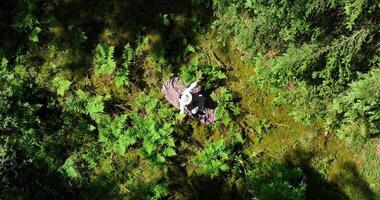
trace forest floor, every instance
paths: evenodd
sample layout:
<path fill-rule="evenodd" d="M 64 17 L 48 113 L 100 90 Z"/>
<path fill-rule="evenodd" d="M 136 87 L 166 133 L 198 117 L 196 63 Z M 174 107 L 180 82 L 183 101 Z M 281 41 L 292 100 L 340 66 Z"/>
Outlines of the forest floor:
<path fill-rule="evenodd" d="M 12 31 L 5 31 L 6 47 L 3 51 L 9 56 L 9 64 L 3 60 L 3 68 L 13 68 L 4 80 L 16 80 L 7 87 L 18 92 L 5 92 L 4 111 L 11 127 L 3 137 L 13 137 L 20 167 L 17 180 L 10 180 L 20 200 L 21 196 L 45 199 L 44 194 L 81 193 L 91 199 L 95 197 L 115 199 L 114 194 L 152 195 L 138 193 L 167 193 L 155 189 L 174 191 L 168 199 L 240 199 L 249 196 L 256 196 L 246 172 L 248 167 L 253 173 L 257 164 L 275 159 L 275 163 L 288 169 L 303 169 L 295 180 L 285 181 L 280 178 L 276 181 L 294 188 L 306 186 L 305 199 L 380 199 L 380 137 L 370 138 L 360 146 L 355 146 L 338 137 L 336 133 L 323 126 L 323 120 L 312 122 L 307 125 L 295 120 L 289 113 L 297 110 L 275 99 L 276 95 L 255 82 L 255 55 L 235 45 L 233 37 L 223 46 L 213 31 L 222 30 L 229 32 L 247 30 L 249 26 L 228 30 L 237 20 L 228 21 L 227 17 L 234 16 L 244 23 L 245 13 L 218 13 L 212 4 L 218 1 L 180 1 L 176 2 L 162 1 L 113 1 L 94 4 L 83 0 L 71 0 L 34 3 L 40 7 L 35 11 L 25 2 L 25 9 L 8 0 L 3 7 L 12 7 L 9 17 L 0 15 L 5 21 L 0 23 L 0 27 L 12 27 Z M 238 106 L 240 114 L 228 110 L 226 119 L 232 118 L 222 125 L 207 126 L 191 118 L 179 119 L 174 109 L 166 109 L 170 105 L 160 92 L 163 82 L 174 76 L 178 76 L 190 66 L 192 57 L 202 58 L 201 64 L 186 72 L 196 79 L 193 72 L 206 65 L 223 71 L 222 76 L 211 83 L 207 90 L 226 88 L 232 93 L 233 101 L 228 96 L 228 107 Z M 343 38 L 327 44 L 311 43 L 305 47 L 323 47 L 334 53 L 331 49 L 340 48 L 346 43 L 356 47 L 356 36 L 363 32 L 363 41 L 368 40 L 366 26 L 357 25 L 361 29 L 351 37 L 338 32 L 327 36 L 334 38 L 339 36 Z M 223 165 L 213 166 L 220 175 L 213 177 L 211 172 L 196 173 L 204 166 L 213 165 L 212 161 L 220 159 Z M 220 153 L 215 150 L 215 158 L 207 155 L 207 145 L 211 147 L 221 138 L 223 143 Z M 325 22 L 335 21 L 336 7 L 328 12 L 335 14 L 317 21 Z M 221 29 L 214 28 L 213 17 L 220 17 L 219 21 L 226 20 Z M 264 184 L 267 175 L 263 169 L 259 176 Z M 266 53 L 264 58 L 276 57 L 274 50 Z M 336 49 L 337 55 L 332 58 L 351 53 Z M 12 24 L 20 20 L 20 30 L 16 30 Z M 373 49 L 371 54 L 377 54 L 378 45 L 373 43 Z M 367 48 L 351 54 L 353 59 Z M 331 30 L 342 29 L 333 22 Z M 124 78 L 121 85 L 116 84 L 116 78 Z M 293 85 L 288 84 L 284 90 L 292 91 Z M 130 56 L 124 48 L 128 46 L 131 50 Z M 155 105 L 141 108 L 147 102 Z M 374 14 L 373 21 L 374 27 L 378 22 Z M 108 73 L 109 65 L 116 69 Z M 238 138 L 232 146 L 230 139 Z M 20 131 L 21 135 L 13 134 L 14 130 Z M 277 170 L 274 174 L 284 173 Z M 173 115 L 164 119 L 164 115 Z"/>
<path fill-rule="evenodd" d="M 264 154 L 282 162 L 287 162 L 302 168 L 308 177 L 308 199 L 347 199 L 353 196 L 357 199 L 375 199 L 379 193 L 380 185 L 378 181 L 379 173 L 376 167 L 379 163 L 380 157 L 380 140 L 374 140 L 362 148 L 349 147 L 346 143 L 322 127 L 317 122 L 308 126 L 296 121 L 288 114 L 287 105 L 273 105 L 274 96 L 260 90 L 258 85 L 250 81 L 254 73 L 254 66 L 249 62 L 244 62 L 249 54 L 235 47 L 232 42 L 226 47 L 220 47 L 209 34 L 198 38 L 199 45 L 208 55 L 214 64 L 224 65 L 228 68 L 226 86 L 239 100 L 239 105 L 242 110 L 242 116 L 239 122 L 244 128 L 245 136 L 251 139 L 250 146 L 243 149 L 252 155 Z"/>

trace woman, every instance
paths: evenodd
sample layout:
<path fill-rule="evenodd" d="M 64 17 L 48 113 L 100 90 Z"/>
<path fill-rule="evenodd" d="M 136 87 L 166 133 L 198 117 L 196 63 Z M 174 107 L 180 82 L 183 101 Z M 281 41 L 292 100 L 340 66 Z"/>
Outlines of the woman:
<path fill-rule="evenodd" d="M 198 79 L 197 81 L 193 83 L 187 88 L 179 95 L 180 111 L 181 113 L 185 113 L 185 105 L 189 111 L 194 115 L 199 113 L 200 114 L 204 114 L 204 97 L 200 94 L 196 94 L 192 93 L 192 90 L 197 86 L 200 81 Z"/>

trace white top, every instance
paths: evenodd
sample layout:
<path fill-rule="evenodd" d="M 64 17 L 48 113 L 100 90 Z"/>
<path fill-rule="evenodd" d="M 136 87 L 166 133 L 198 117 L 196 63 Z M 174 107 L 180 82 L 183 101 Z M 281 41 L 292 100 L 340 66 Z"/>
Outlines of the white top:
<path fill-rule="evenodd" d="M 193 83 L 186 89 L 181 93 L 181 98 L 179 99 L 180 107 L 180 112 L 183 113 L 184 113 L 184 110 L 185 106 L 190 104 L 192 100 L 192 95 L 191 93 L 193 89 L 197 86 L 198 81 L 197 81 Z"/>

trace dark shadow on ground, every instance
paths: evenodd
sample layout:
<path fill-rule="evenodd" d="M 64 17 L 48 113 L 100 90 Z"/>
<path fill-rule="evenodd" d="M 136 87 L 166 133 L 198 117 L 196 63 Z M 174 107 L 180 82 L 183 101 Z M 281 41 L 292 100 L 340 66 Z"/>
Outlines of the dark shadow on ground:
<path fill-rule="evenodd" d="M 99 195 L 89 199 L 93 199 L 99 196 L 106 197 L 109 191 L 113 191 L 116 184 L 112 182 L 112 179 L 104 178 L 89 184 L 79 184 L 62 175 L 60 168 L 64 163 L 68 156 L 82 147 L 85 142 L 95 137 L 90 133 L 85 131 L 87 126 L 86 117 L 82 117 L 78 115 L 63 112 L 57 100 L 56 95 L 43 88 L 38 87 L 31 79 L 26 80 L 18 87 L 13 88 L 12 94 L 8 96 L 2 94 L 1 99 L 10 107 L 4 107 L 0 112 L 0 116 L 6 116 L 11 119 L 15 119 L 16 124 L 8 125 L 2 122 L 0 129 L 0 145 L 4 143 L 9 143 L 9 147 L 5 151 L 7 160 L 2 159 L 4 155 L 0 156 L 0 199 L 80 199 L 84 193 Z M 117 191 L 112 197 L 117 197 Z M 3 154 L 3 146 L 0 146 Z M 72 119 L 72 123 L 68 122 Z"/>
<path fill-rule="evenodd" d="M 368 183 L 364 178 L 360 175 L 356 165 L 352 162 L 346 162 L 341 165 L 341 168 L 344 173 L 345 174 L 339 174 L 334 177 L 334 179 L 338 182 L 344 183 L 346 188 L 350 188 L 348 189 L 351 190 L 352 195 L 353 195 L 357 198 L 365 200 L 375 200 L 376 198 L 375 194 L 371 189 Z"/>
<path fill-rule="evenodd" d="M 340 200 L 349 199 L 347 195 L 345 195 L 343 191 L 340 190 L 337 184 L 328 182 L 324 177 L 313 169 L 310 165 L 311 161 L 315 154 L 311 152 L 307 152 L 300 149 L 297 149 L 291 152 L 290 152 L 287 158 L 287 162 L 291 163 L 296 166 L 298 166 L 302 169 L 305 174 L 305 179 L 307 186 L 306 195 L 307 199 L 314 200 L 331 199 Z"/>
<path fill-rule="evenodd" d="M 357 167 L 353 162 L 348 162 L 344 163 L 341 167 L 344 174 L 340 174 L 333 177 L 333 182 L 327 180 L 319 173 L 314 170 L 311 166 L 311 160 L 315 155 L 314 153 L 305 151 L 300 149 L 296 149 L 288 154 L 287 162 L 291 163 L 295 166 L 299 166 L 305 174 L 305 180 L 307 184 L 306 199 L 315 200 L 323 200 L 327 199 L 342 200 L 350 199 L 349 194 L 342 190 L 342 187 L 349 188 L 354 192 L 356 197 L 360 199 L 366 199 L 371 200 L 375 198 L 374 194 L 371 190 L 367 182 L 359 175 Z"/>
<path fill-rule="evenodd" d="M 15 31 L 14 24 L 17 18 L 21 18 L 29 12 L 39 21 L 37 25 L 42 29 L 40 35 L 40 42 L 33 44 L 45 49 L 47 43 L 53 43 L 64 49 L 71 49 L 73 53 L 79 58 L 72 66 L 73 68 L 84 67 L 88 67 L 91 60 L 92 54 L 95 47 L 102 39 L 107 38 L 109 42 L 116 46 L 116 55 L 119 55 L 123 45 L 128 42 L 134 45 L 143 38 L 141 36 L 151 33 L 158 34 L 160 38 L 153 46 L 151 53 L 159 54 L 174 63 L 180 62 L 179 57 L 182 56 L 188 44 L 194 42 L 195 35 L 210 25 L 212 16 L 211 1 L 199 3 L 189 0 L 180 1 L 160 0 L 140 0 L 136 1 L 120 0 L 101 0 L 97 1 L 75 0 L 67 1 L 63 0 L 53 1 L 38 1 L 28 8 L 28 3 L 17 2 L 12 0 L 4 0 L 0 9 L 1 28 L 0 39 L 1 47 L 16 50 L 21 45 L 32 44 L 24 48 L 29 48 L 34 45 L 28 41 L 28 30 L 24 31 Z M 111 35 L 107 35 L 107 30 Z"/>
<path fill-rule="evenodd" d="M 30 158 L 26 157 L 21 152 L 17 152 L 13 165 L 6 177 L 2 177 L 0 188 L 1 191 L 0 198 L 5 200 L 20 199 L 123 199 L 123 198 L 118 191 L 117 184 L 110 178 L 106 175 L 100 175 L 98 179 L 87 182 L 83 181 L 81 183 L 64 176 L 60 173 L 58 169 L 52 169 L 52 164 L 47 160 L 34 160 L 31 162 Z"/>
<path fill-rule="evenodd" d="M 5 200 L 18 199 L 74 199 L 79 194 L 79 190 L 74 188 L 70 188 L 67 183 L 61 175 L 56 172 L 50 171 L 48 166 L 49 164 L 44 162 L 40 160 L 33 162 L 31 162 L 18 152 L 15 162 L 12 167 L 11 173 L 6 174 L 9 176 L 2 177 L 2 183 L 0 187 L 1 192 L 0 194 L 0 198 Z"/>
<path fill-rule="evenodd" d="M 129 68 L 130 72 L 130 82 L 143 89 L 149 85 L 145 79 L 155 78 L 151 71 L 147 72 L 145 56 L 149 55 L 157 60 L 148 67 L 176 73 L 178 72 L 180 64 L 186 62 L 187 44 L 195 44 L 195 36 L 208 28 L 211 23 L 213 14 L 210 0 L 200 2 L 189 0 L 178 1 L 162 0 L 103 0 L 93 1 L 79 0 L 33 1 L 29 5 L 29 1 L 4 0 L 0 9 L 0 54 L 4 54 L 12 66 L 18 56 L 27 53 L 31 60 L 38 60 L 38 62 L 31 64 L 30 68 L 41 70 L 46 62 L 50 62 L 46 55 L 52 51 L 58 54 L 66 51 L 68 59 L 57 60 L 60 70 L 70 70 L 73 77 L 68 77 L 75 82 L 88 78 L 92 70 L 92 66 L 94 50 L 97 44 L 105 42 L 115 46 L 115 59 L 120 63 L 124 44 L 130 43 L 132 47 L 145 42 L 149 43 L 144 52 L 133 61 Z M 14 23 L 30 18 L 26 16 L 33 16 L 38 22 L 32 23 L 31 27 L 16 30 Z M 30 42 L 29 37 L 34 27 L 39 27 L 42 31 L 38 34 L 39 42 Z M 153 39 L 148 36 L 157 35 L 157 39 Z M 51 51 L 53 45 L 57 48 Z"/>
<path fill-rule="evenodd" d="M 231 177 L 223 173 L 216 177 L 203 176 L 193 175 L 187 178 L 186 170 L 176 167 L 176 170 L 171 169 L 169 173 L 173 173 L 170 177 L 175 177 L 175 180 L 182 180 L 180 185 L 178 181 L 173 181 L 172 189 L 178 193 L 185 199 L 227 199 L 231 200 L 240 199 L 251 199 L 259 194 L 261 198 L 280 199 L 285 199 L 279 195 L 282 191 L 268 185 L 282 183 L 276 178 L 283 177 L 283 181 L 287 182 L 295 187 L 299 187 L 301 183 L 306 184 L 305 199 L 312 200 L 324 200 L 328 199 L 341 200 L 347 200 L 352 198 L 370 200 L 374 200 L 376 197 L 366 181 L 361 177 L 355 164 L 351 162 L 346 162 L 341 166 L 343 173 L 333 178 L 333 181 L 326 180 L 323 175 L 318 172 L 311 167 L 311 161 L 315 154 L 297 149 L 288 154 L 287 159 L 282 163 L 275 162 L 271 164 L 269 168 L 261 168 L 264 166 L 257 163 L 252 165 L 248 171 L 258 167 L 258 174 L 255 178 L 241 179 L 239 183 L 232 181 Z M 301 175 L 293 175 L 297 167 L 302 170 Z M 267 158 L 259 157 L 259 163 L 268 162 Z M 277 177 L 276 174 L 282 174 Z M 293 197 L 285 197 L 287 198 L 291 199 Z M 346 188 L 343 191 L 342 187 Z"/>

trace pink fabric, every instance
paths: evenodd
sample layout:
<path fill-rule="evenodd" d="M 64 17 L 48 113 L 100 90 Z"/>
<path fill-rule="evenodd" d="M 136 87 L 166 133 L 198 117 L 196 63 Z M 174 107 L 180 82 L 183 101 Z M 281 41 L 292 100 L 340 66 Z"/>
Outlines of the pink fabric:
<path fill-rule="evenodd" d="M 179 109 L 179 95 L 188 87 L 181 85 L 181 84 L 178 77 L 174 77 L 167 81 L 163 86 L 162 91 L 165 97 L 169 102 L 170 103 L 178 109 Z M 193 117 L 197 119 L 201 122 L 205 124 L 211 124 L 215 119 L 215 109 L 205 108 L 205 114 L 203 115 L 198 115 L 193 116 L 189 110 L 185 107 L 185 114 Z M 201 86 L 197 85 L 193 90 L 192 92 L 196 94 L 200 92 L 201 90 Z"/>

